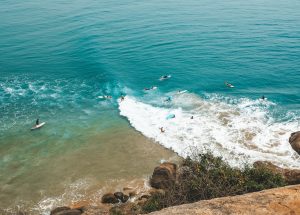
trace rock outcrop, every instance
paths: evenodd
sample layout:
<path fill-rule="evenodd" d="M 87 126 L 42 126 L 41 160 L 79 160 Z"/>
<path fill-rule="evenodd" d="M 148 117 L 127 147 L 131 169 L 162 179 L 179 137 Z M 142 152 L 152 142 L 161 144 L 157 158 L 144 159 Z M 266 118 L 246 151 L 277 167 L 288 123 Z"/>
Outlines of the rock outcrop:
<path fill-rule="evenodd" d="M 238 196 L 218 198 L 210 200 L 205 200 L 190 204 L 181 205 L 164 209 L 163 210 L 151 213 L 149 214 L 156 215 L 182 214 L 205 215 L 223 215 L 227 214 L 234 215 L 241 215 L 239 214 L 248 215 L 275 215 L 284 215 L 288 214 L 293 215 L 300 214 L 300 185 L 295 185 L 286 187 L 272 189 Z"/>
<path fill-rule="evenodd" d="M 151 178 L 150 180 L 150 184 L 153 188 L 160 189 L 167 189 L 174 185 L 176 178 L 177 165 L 173 163 L 166 162 L 159 165 L 159 166 L 155 168 Z"/>
<path fill-rule="evenodd" d="M 266 161 L 258 161 L 253 164 L 255 168 L 256 167 L 261 167 L 266 168 L 270 170 L 274 173 L 281 174 L 289 185 L 300 184 L 300 170 L 294 169 L 287 169 L 279 167 L 275 165 L 270 162 Z"/>
<path fill-rule="evenodd" d="M 289 139 L 289 143 L 290 143 L 292 148 L 300 155 L 300 131 L 299 131 L 292 133 Z"/>
<path fill-rule="evenodd" d="M 118 198 L 113 194 L 111 193 L 106 193 L 108 194 L 104 194 L 102 197 L 101 202 L 103 203 L 107 203 L 114 204 L 119 202 Z"/>

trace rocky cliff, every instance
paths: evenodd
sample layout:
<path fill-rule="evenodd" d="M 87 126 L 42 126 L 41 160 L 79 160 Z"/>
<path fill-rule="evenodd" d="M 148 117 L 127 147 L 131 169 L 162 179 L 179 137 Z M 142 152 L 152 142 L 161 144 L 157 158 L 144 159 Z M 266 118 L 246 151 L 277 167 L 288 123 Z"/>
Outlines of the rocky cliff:
<path fill-rule="evenodd" d="M 221 214 L 223 215 L 228 214 L 261 215 L 259 214 L 268 215 L 275 215 L 286 214 L 295 215 L 300 214 L 300 185 L 294 185 L 285 187 L 272 189 L 238 196 L 218 198 L 210 200 L 199 201 L 199 202 L 171 207 L 150 214 L 155 215 L 183 214 L 215 215 Z"/>

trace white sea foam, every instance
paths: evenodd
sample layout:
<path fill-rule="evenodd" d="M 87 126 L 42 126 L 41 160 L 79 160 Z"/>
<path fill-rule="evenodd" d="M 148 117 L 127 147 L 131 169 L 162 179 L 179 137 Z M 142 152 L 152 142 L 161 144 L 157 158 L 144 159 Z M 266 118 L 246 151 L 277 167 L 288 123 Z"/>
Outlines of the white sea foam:
<path fill-rule="evenodd" d="M 209 99 L 203 99 L 194 94 L 188 93 L 182 95 L 173 95 L 172 107 L 159 107 L 139 101 L 135 97 L 126 96 L 125 100 L 119 103 L 120 115 L 127 117 L 132 126 L 146 136 L 153 139 L 162 145 L 173 150 L 183 157 L 192 154 L 195 149 L 201 152 L 212 151 L 214 155 L 223 157 L 231 166 L 242 166 L 245 162 L 252 163 L 258 160 L 264 160 L 271 161 L 277 165 L 295 168 L 300 168 L 300 157 L 291 147 L 288 141 L 290 133 L 299 129 L 299 122 L 296 120 L 285 122 L 276 122 L 268 114 L 269 105 L 276 105 L 271 102 L 245 99 L 235 100 L 225 102 L 216 96 Z M 175 114 L 176 118 L 167 120 L 166 119 L 167 114 Z M 163 127 L 166 131 L 161 133 L 159 127 Z"/>

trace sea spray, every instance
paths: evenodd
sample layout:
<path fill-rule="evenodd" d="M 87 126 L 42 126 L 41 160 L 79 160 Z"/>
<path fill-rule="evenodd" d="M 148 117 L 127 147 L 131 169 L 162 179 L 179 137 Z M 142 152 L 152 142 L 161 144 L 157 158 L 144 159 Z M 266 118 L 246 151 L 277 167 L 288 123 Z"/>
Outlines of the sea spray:
<path fill-rule="evenodd" d="M 252 163 L 258 160 L 265 160 L 270 161 L 278 165 L 293 168 L 300 168 L 300 156 L 293 151 L 288 142 L 288 138 L 291 132 L 298 129 L 298 121 L 277 122 L 268 113 L 268 107 L 275 103 L 256 100 L 244 99 L 237 100 L 231 103 L 224 102 L 214 97 L 210 99 L 203 99 L 195 94 L 187 93 L 184 95 L 178 95 L 173 97 L 173 107 L 159 107 L 159 105 L 147 104 L 134 97 L 126 96 L 125 100 L 119 103 L 120 114 L 126 117 L 132 126 L 146 136 L 153 139 L 164 146 L 173 150 L 183 157 L 190 155 L 195 148 L 201 152 L 208 150 L 212 151 L 214 155 L 221 156 L 232 166 L 242 166 L 245 162 Z M 166 116 L 171 113 L 176 115 L 175 119 L 166 120 Z M 165 132 L 161 132 L 160 127 L 164 128 Z"/>

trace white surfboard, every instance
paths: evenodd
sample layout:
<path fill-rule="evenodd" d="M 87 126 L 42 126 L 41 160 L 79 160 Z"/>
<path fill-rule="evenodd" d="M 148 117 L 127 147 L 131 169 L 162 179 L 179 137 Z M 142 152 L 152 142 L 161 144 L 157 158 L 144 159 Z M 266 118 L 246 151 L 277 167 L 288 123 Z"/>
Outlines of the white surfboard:
<path fill-rule="evenodd" d="M 187 92 L 187 90 L 182 90 L 181 92 L 181 90 L 176 93 L 178 94 L 183 94 Z"/>
<path fill-rule="evenodd" d="M 40 128 L 46 124 L 46 122 L 43 122 L 38 125 L 35 125 L 35 126 L 30 129 L 32 130 L 39 129 Z"/>

